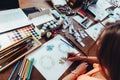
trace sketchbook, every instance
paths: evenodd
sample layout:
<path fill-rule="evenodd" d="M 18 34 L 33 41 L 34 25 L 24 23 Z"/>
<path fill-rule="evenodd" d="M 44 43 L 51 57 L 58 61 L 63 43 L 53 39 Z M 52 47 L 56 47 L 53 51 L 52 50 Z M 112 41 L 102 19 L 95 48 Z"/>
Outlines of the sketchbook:
<path fill-rule="evenodd" d="M 39 72 L 44 76 L 46 80 L 58 80 L 63 73 L 68 69 L 73 62 L 66 60 L 67 56 L 68 51 L 69 52 L 73 52 L 78 53 L 78 51 L 74 48 L 67 44 L 70 44 L 60 35 L 57 35 L 57 36 L 44 44 L 38 49 L 27 56 L 28 59 L 34 58 L 35 60 L 34 65 Z M 65 40 L 67 43 L 66 45 L 65 41 L 64 43 Z"/>

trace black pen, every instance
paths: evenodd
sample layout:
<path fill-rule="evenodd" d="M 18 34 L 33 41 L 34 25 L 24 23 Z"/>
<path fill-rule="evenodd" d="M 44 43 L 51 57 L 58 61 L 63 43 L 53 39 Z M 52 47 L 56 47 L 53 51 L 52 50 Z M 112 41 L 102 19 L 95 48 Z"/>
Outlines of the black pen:
<path fill-rule="evenodd" d="M 60 40 L 68 45 L 73 48 L 73 46 L 69 43 L 66 41 L 62 39 L 60 39 Z"/>

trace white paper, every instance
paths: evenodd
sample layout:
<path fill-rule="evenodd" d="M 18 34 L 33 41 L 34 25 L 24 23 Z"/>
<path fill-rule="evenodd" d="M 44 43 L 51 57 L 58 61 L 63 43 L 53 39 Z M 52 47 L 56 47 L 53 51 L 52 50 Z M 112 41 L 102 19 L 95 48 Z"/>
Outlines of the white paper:
<path fill-rule="evenodd" d="M 46 14 L 32 19 L 31 18 L 32 23 L 36 26 L 40 25 L 44 23 L 52 20 L 55 19 L 52 15 Z"/>
<path fill-rule="evenodd" d="M 0 34 L 0 47 L 1 45 L 0 50 L 1 50 L 9 46 L 10 44 L 11 46 L 11 42 L 9 38 L 7 33 L 5 34 Z"/>
<path fill-rule="evenodd" d="M 19 7 L 18 9 L 14 9 L 2 11 L 0 11 L 0 33 L 3 32 L 18 28 L 28 25 L 32 24 L 31 23 L 27 17 L 24 13 Z"/>
<path fill-rule="evenodd" d="M 107 18 L 108 14 L 105 10 L 113 5 L 110 5 L 107 1 L 103 0 L 97 0 L 99 1 L 95 4 L 88 7 L 88 8 L 98 19 L 103 20 L 106 16 Z"/>
<path fill-rule="evenodd" d="M 65 0 L 52 0 L 53 4 L 56 5 L 63 5 L 63 7 L 66 3 L 67 4 Z"/>
<path fill-rule="evenodd" d="M 32 53 L 27 56 L 29 59 L 34 58 L 35 60 L 34 65 L 38 70 L 46 79 L 47 80 L 58 80 L 60 77 L 68 68 L 73 62 L 68 61 L 64 61 L 63 59 L 63 63 L 62 65 L 60 62 L 62 59 L 60 58 L 67 57 L 67 52 L 77 52 L 75 53 L 79 52 L 75 49 L 71 47 L 67 44 L 60 40 L 61 39 L 65 40 L 66 41 L 61 35 L 57 35 L 56 37 L 42 45 L 41 47 Z"/>
<path fill-rule="evenodd" d="M 85 30 L 90 37 L 95 41 L 96 41 L 99 36 L 101 32 L 104 28 L 104 26 L 100 23 L 98 23 Z"/>
<path fill-rule="evenodd" d="M 42 10 L 42 11 L 36 14 L 39 15 L 33 18 L 31 18 L 31 22 L 36 26 L 43 24 L 47 22 L 55 19 L 52 14 L 50 9 L 44 9 L 46 10 Z M 29 16 L 30 16 L 30 15 L 29 14 Z"/>
<path fill-rule="evenodd" d="M 120 20 L 120 8 L 115 8 L 117 9 L 113 9 L 115 10 L 111 13 L 114 14 L 108 17 L 110 18 L 108 18 L 103 21 L 102 22 L 103 26 L 104 25 L 107 23 L 115 23 L 115 22 Z"/>
<path fill-rule="evenodd" d="M 112 5 L 116 7 L 120 7 L 120 0 L 105 0 L 108 2 Z"/>

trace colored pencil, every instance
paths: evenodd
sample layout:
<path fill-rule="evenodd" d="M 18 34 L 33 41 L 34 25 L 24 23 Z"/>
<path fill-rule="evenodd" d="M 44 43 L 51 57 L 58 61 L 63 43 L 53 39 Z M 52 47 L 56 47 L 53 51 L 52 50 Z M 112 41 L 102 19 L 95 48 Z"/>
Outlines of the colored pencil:
<path fill-rule="evenodd" d="M 31 74 L 34 61 L 34 59 L 33 57 L 30 61 L 30 64 L 28 69 L 27 78 L 25 79 L 30 80 L 30 76 Z"/>
<path fill-rule="evenodd" d="M 19 78 L 23 78 L 21 77 L 25 66 L 25 64 L 27 59 L 25 58 L 27 57 L 25 57 L 20 68 L 18 73 L 19 77 Z"/>
<path fill-rule="evenodd" d="M 18 80 L 18 75 L 19 77 L 18 73 L 20 69 L 21 63 L 22 65 L 21 59 L 18 67 L 16 71 L 16 76 L 15 74 L 14 80 Z"/>
<path fill-rule="evenodd" d="M 13 70 L 8 79 L 9 80 L 11 80 L 18 66 L 20 62 L 21 61 L 18 61 L 15 66 Z"/>
<path fill-rule="evenodd" d="M 30 60 L 29 62 L 28 58 L 25 66 L 25 70 L 23 74 L 23 80 L 26 80 L 27 76 L 28 70 L 30 64 Z"/>

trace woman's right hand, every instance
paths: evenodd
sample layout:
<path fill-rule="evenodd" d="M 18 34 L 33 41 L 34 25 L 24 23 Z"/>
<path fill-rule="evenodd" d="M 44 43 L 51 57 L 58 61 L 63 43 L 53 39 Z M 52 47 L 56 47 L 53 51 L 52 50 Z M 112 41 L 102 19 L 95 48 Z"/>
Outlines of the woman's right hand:
<path fill-rule="evenodd" d="M 71 52 L 68 53 L 68 58 L 66 58 L 70 61 L 73 61 L 82 60 L 82 57 L 79 55 L 77 55 L 81 53 L 76 53 L 78 54 Z"/>

